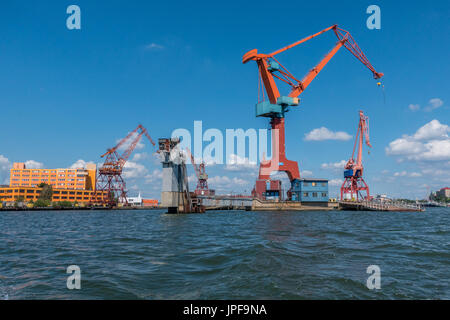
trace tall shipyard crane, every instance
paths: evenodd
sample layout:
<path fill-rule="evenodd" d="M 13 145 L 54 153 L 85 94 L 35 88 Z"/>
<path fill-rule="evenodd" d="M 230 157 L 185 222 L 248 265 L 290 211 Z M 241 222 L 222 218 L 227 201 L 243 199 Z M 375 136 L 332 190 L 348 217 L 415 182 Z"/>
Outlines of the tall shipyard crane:
<path fill-rule="evenodd" d="M 285 114 L 291 106 L 299 106 L 299 96 L 309 85 L 312 81 L 343 45 L 346 48 L 373 73 L 375 79 L 381 78 L 383 74 L 376 71 L 352 37 L 348 31 L 340 28 L 335 24 L 319 32 L 269 54 L 258 53 L 257 49 L 249 50 L 243 57 L 242 61 L 244 64 L 250 61 L 256 61 L 259 72 L 259 85 L 261 93 L 258 98 L 258 103 L 256 106 L 256 117 L 269 117 L 272 131 L 272 160 L 262 160 L 260 166 L 258 179 L 252 194 L 260 199 L 266 190 L 266 186 L 272 172 L 281 171 L 286 172 L 292 185 L 296 179 L 300 179 L 300 175 L 297 161 L 287 160 L 285 153 L 285 127 L 284 120 Z M 307 74 L 301 81 L 296 78 L 274 57 L 277 55 L 330 30 L 333 30 L 338 39 L 337 43 L 327 55 L 312 69 Z M 282 96 L 279 91 L 275 82 L 275 78 L 288 84 L 291 88 L 290 93 L 286 96 Z M 269 100 L 265 102 L 265 96 L 261 84 L 262 82 Z"/>
<path fill-rule="evenodd" d="M 359 115 L 360 117 L 356 136 L 352 155 L 345 166 L 344 177 L 345 179 L 341 187 L 341 200 L 355 199 L 355 195 L 357 200 L 364 199 L 369 200 L 371 199 L 368 185 L 366 183 L 363 178 L 362 150 L 363 146 L 363 140 L 365 137 L 365 142 L 368 147 L 372 147 L 370 143 L 369 134 L 369 118 L 364 115 L 363 111 L 359 111 Z M 356 162 L 354 158 L 356 147 L 358 148 Z M 365 190 L 366 196 L 362 196 Z"/>
<path fill-rule="evenodd" d="M 117 201 L 127 204 L 126 189 L 126 185 L 122 175 L 125 164 L 144 134 L 154 147 L 155 143 L 150 136 L 147 130 L 141 125 L 139 125 L 124 138 L 118 142 L 116 146 L 108 150 L 100 157 L 105 158 L 104 164 L 98 169 L 98 174 L 94 198 L 98 199 L 100 203 L 111 207 L 117 205 Z M 119 154 L 119 149 L 126 146 L 126 147 L 122 154 Z M 126 145 L 127 141 L 130 145 Z"/>
<path fill-rule="evenodd" d="M 210 190 L 207 182 L 208 176 L 205 171 L 205 163 L 202 161 L 197 167 L 194 157 L 190 151 L 187 147 L 186 150 L 189 157 L 190 155 L 192 165 L 193 165 L 196 174 L 197 180 L 197 185 L 195 191 L 194 191 L 196 195 L 206 195 L 215 194 L 214 190 Z"/>

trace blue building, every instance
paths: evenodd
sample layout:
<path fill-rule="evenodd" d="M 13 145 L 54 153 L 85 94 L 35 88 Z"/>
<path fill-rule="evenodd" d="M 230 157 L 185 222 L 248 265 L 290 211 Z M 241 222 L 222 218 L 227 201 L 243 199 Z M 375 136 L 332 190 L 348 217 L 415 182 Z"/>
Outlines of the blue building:
<path fill-rule="evenodd" d="M 328 180 L 324 179 L 294 179 L 291 185 L 292 197 L 292 201 L 308 202 L 319 203 L 324 202 L 328 203 L 329 199 L 328 184 Z"/>

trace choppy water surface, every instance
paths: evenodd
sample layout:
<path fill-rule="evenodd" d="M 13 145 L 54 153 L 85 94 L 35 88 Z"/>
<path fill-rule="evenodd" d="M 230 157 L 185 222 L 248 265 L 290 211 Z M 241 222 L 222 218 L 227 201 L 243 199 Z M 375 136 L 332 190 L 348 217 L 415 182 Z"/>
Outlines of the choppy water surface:
<path fill-rule="evenodd" d="M 168 215 L 160 211 L 80 211 L 0 212 L 0 298 L 5 299 L 276 299 L 418 299 L 433 298 L 450 299 L 450 209 L 430 208 L 422 213 L 364 212 L 211 212 L 204 214 L 182 215 Z M 381 269 L 381 290 L 371 291 L 366 286 L 368 265 L 378 265 Z M 75 264 L 81 268 L 81 290 L 68 290 L 66 268 Z"/>

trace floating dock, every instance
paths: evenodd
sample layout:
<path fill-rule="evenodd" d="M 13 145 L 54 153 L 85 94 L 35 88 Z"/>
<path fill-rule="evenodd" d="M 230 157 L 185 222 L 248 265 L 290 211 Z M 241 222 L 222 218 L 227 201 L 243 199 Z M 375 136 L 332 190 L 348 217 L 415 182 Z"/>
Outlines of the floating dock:
<path fill-rule="evenodd" d="M 342 210 L 368 211 L 394 211 L 409 212 L 426 211 L 422 206 L 414 204 L 409 204 L 401 202 L 387 202 L 365 201 L 339 201 L 339 208 Z"/>
<path fill-rule="evenodd" d="M 252 200 L 251 211 L 310 211 L 312 210 L 321 211 L 338 210 L 338 202 L 309 203 L 294 201 L 279 201 L 261 200 L 256 198 Z"/>

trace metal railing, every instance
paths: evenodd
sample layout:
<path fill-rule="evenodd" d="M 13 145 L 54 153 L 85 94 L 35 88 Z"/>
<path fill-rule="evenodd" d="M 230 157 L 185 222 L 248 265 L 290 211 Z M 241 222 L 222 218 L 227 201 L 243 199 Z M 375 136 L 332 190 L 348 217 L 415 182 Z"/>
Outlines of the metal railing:
<path fill-rule="evenodd" d="M 370 200 L 364 200 L 359 202 L 360 203 L 366 207 L 371 209 L 385 211 L 391 210 L 392 211 L 396 209 L 403 210 L 407 209 L 408 210 L 412 210 L 423 211 L 423 207 L 419 204 L 415 204 L 409 203 L 402 201 L 395 201 L 383 202 L 374 200 L 368 201 Z"/>

